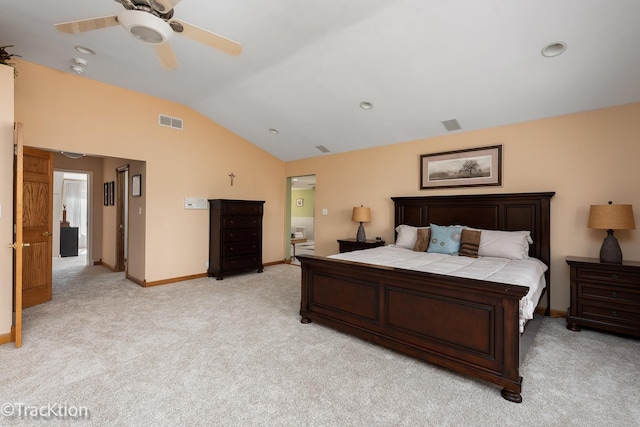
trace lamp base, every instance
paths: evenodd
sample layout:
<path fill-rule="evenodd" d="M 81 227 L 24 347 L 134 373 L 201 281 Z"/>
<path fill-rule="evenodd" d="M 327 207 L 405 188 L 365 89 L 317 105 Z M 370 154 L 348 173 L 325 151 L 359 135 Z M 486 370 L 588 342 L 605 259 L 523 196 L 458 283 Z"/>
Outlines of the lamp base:
<path fill-rule="evenodd" d="M 601 247 L 600 254 L 600 261 L 603 263 L 622 264 L 622 253 L 618 241 L 613 234 L 613 230 L 609 229 Z"/>
<path fill-rule="evenodd" d="M 356 241 L 359 242 L 365 242 L 366 240 L 366 236 L 364 227 L 362 222 L 361 221 L 357 232 Z"/>

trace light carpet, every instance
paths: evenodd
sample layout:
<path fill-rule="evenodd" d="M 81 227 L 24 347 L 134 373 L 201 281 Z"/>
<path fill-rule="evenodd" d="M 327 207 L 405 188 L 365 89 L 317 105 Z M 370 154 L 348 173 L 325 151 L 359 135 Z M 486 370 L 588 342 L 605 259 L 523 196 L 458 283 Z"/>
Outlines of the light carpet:
<path fill-rule="evenodd" d="M 523 404 L 514 404 L 501 398 L 499 386 L 465 377 L 313 323 L 306 325 L 299 323 L 300 267 L 286 264 L 267 267 L 262 274 L 252 273 L 230 276 L 221 281 L 205 278 L 144 289 L 99 266 L 84 267 L 72 264 L 55 268 L 53 301 L 24 310 L 23 348 L 17 349 L 11 344 L 0 346 L 0 400 L 3 409 L 57 405 L 88 409 L 89 418 L 14 416 L 0 415 L 0 424 L 27 424 L 66 425 L 171 426 L 175 425 L 270 426 L 636 426 L 640 424 L 640 341 L 594 331 L 568 332 L 563 319 L 543 318 L 534 342 L 523 363 Z"/>

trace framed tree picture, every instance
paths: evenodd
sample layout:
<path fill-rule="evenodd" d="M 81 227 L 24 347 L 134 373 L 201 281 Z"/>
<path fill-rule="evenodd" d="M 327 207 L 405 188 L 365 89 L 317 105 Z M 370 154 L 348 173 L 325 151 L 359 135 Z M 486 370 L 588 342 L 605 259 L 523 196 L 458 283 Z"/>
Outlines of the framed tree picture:
<path fill-rule="evenodd" d="M 491 146 L 430 154 L 420 155 L 420 189 L 428 189 L 477 186 L 502 186 L 502 145 Z"/>

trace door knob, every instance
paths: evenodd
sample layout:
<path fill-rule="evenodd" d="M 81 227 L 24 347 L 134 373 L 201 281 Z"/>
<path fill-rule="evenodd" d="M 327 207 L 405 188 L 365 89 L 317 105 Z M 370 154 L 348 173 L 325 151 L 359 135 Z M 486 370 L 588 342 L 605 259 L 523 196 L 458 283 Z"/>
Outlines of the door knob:
<path fill-rule="evenodd" d="M 41 235 L 45 237 L 48 237 L 52 235 L 52 233 L 48 231 L 47 232 L 43 232 Z"/>
<path fill-rule="evenodd" d="M 18 247 L 16 243 L 13 243 L 8 245 L 9 248 L 17 249 L 17 247 Z M 30 245 L 30 243 L 24 243 L 23 242 L 22 247 L 29 247 Z"/>

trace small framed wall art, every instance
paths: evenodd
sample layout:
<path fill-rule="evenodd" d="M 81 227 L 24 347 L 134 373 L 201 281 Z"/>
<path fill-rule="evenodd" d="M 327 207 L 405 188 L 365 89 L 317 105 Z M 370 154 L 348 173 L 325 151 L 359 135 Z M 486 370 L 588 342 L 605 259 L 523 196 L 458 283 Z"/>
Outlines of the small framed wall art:
<path fill-rule="evenodd" d="M 303 207 L 304 202 L 303 198 L 297 198 L 296 201 L 296 206 L 299 207 Z"/>
<path fill-rule="evenodd" d="M 141 197 L 141 174 L 137 174 L 132 176 L 131 191 L 132 197 Z"/>
<path fill-rule="evenodd" d="M 110 183 L 109 181 L 109 204 L 110 206 L 114 206 L 115 204 L 115 181 L 111 181 Z"/>

